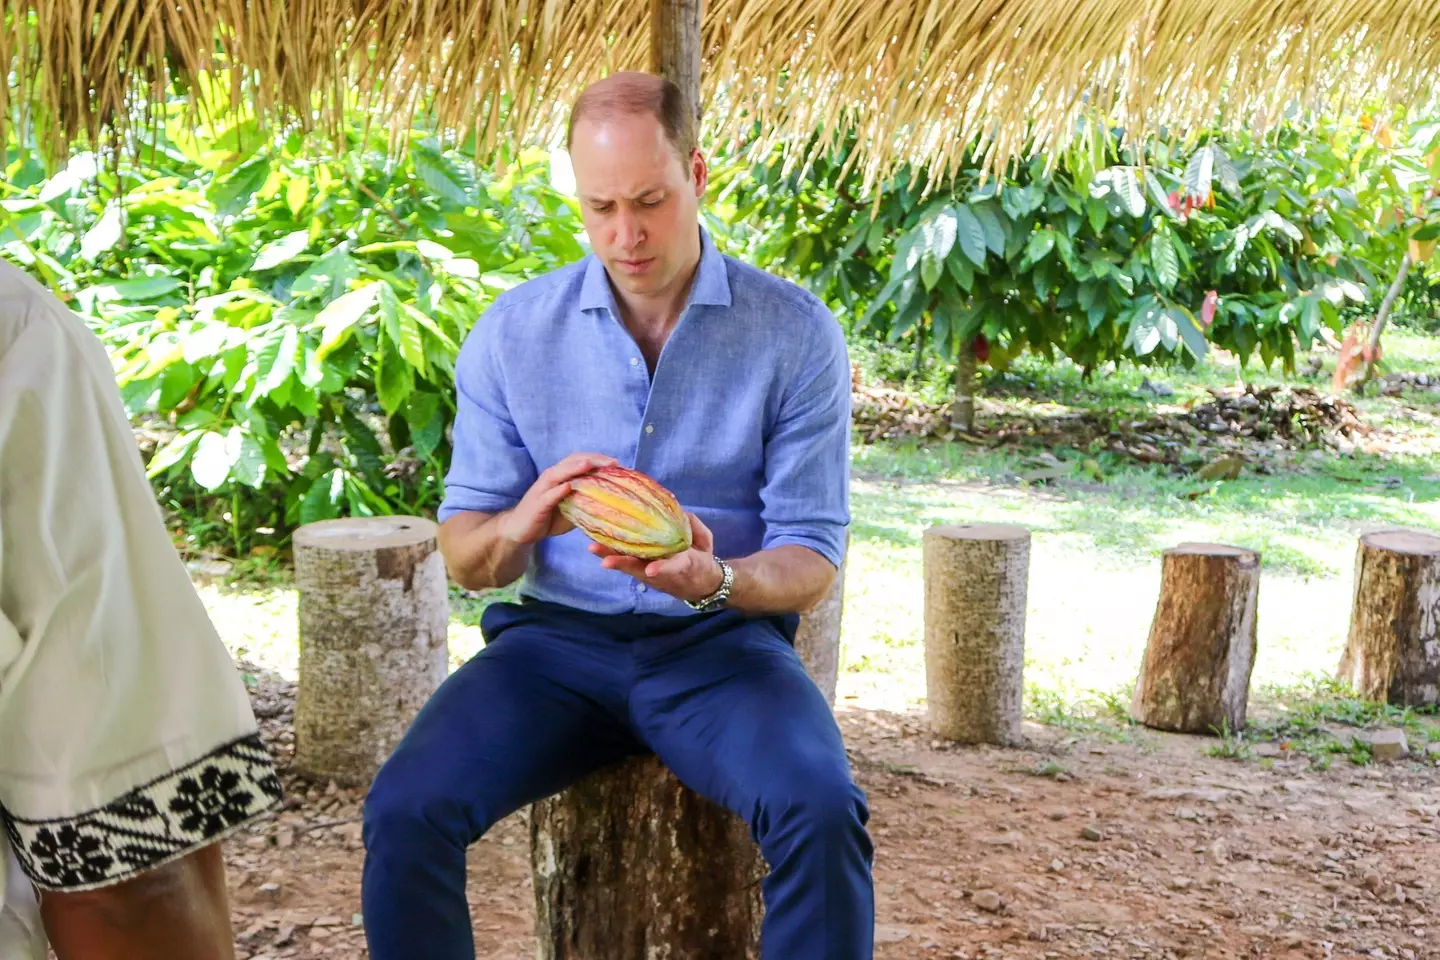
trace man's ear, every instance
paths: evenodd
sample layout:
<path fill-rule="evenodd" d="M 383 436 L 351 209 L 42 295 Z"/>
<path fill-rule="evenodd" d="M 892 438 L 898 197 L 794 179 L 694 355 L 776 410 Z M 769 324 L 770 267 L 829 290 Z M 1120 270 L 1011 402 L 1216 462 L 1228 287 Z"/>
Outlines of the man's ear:
<path fill-rule="evenodd" d="M 690 177 L 696 186 L 696 198 L 703 198 L 708 184 L 708 165 L 701 151 L 697 148 L 693 148 L 691 154 L 689 168 Z"/>

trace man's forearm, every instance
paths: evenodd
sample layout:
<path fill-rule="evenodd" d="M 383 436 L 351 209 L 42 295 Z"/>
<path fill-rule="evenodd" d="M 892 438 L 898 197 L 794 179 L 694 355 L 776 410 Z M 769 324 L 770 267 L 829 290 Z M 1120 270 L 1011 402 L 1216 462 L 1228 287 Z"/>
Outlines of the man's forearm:
<path fill-rule="evenodd" d="M 836 568 L 824 557 L 808 548 L 792 544 L 786 544 L 728 561 L 735 572 L 728 606 L 749 614 L 806 613 L 825 598 L 837 574 Z"/>
<path fill-rule="evenodd" d="M 42 894 L 41 910 L 46 933 L 59 960 L 231 960 L 235 957 L 221 846 L 217 842 L 187 856 L 123 882 L 92 891 Z"/>
<path fill-rule="evenodd" d="M 524 572 L 530 556 L 530 547 L 507 540 L 499 535 L 498 524 L 502 514 L 470 512 L 453 515 L 439 528 L 438 543 L 451 578 L 462 587 L 471 591 L 505 587 L 517 580 Z"/>

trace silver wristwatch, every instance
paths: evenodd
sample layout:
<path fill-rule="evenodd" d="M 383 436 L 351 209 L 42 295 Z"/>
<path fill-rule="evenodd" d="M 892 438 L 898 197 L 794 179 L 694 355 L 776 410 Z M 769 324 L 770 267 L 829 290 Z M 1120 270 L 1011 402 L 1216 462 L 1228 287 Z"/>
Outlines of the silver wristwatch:
<path fill-rule="evenodd" d="M 722 581 L 718 589 L 711 595 L 698 601 L 685 601 L 691 608 L 701 612 L 712 612 L 723 608 L 728 600 L 734 577 L 733 570 L 729 564 L 718 557 L 714 557 L 722 570 Z"/>

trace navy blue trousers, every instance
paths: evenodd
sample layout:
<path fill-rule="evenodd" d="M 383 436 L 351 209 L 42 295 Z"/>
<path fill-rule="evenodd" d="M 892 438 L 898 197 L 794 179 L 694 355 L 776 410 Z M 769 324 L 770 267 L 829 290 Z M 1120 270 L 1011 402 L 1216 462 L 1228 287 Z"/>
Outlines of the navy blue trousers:
<path fill-rule="evenodd" d="M 647 615 L 600 616 L 537 601 L 489 605 L 481 620 L 486 647 L 443 682 L 374 780 L 364 805 L 363 913 L 371 960 L 472 960 L 475 954 L 466 895 L 466 849 L 500 819 L 611 762 L 653 751 L 688 787 L 746 819 L 767 863 L 762 951 L 766 960 L 870 960 L 873 954 L 872 852 L 865 795 L 852 779 L 839 727 L 792 645 L 798 617 L 749 618 L 732 611 L 682 618 Z"/>

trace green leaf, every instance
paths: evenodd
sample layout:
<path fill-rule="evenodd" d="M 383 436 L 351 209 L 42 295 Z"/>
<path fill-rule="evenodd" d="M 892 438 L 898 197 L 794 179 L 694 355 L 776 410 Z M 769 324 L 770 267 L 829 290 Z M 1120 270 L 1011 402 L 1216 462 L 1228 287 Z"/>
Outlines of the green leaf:
<path fill-rule="evenodd" d="M 220 213 L 233 216 L 245 208 L 253 195 L 268 180 L 271 170 L 271 165 L 268 159 L 261 157 L 249 161 L 239 167 L 228 177 L 214 184 L 210 190 L 210 200 Z"/>
<path fill-rule="evenodd" d="M 1427 241 L 1440 239 L 1440 222 L 1433 222 L 1425 225 L 1416 230 L 1412 238 L 1418 241 Z"/>
<path fill-rule="evenodd" d="M 244 431 L 237 425 L 230 430 L 226 438 L 227 448 L 235 450 L 231 471 L 236 481 L 256 489 L 262 488 L 265 479 L 267 466 L 264 449 L 250 433 Z"/>
<path fill-rule="evenodd" d="M 1185 174 L 1185 183 L 1188 194 L 1201 201 L 1205 200 L 1211 192 L 1215 157 L 1213 148 L 1207 145 L 1196 151 L 1187 163 Z"/>
<path fill-rule="evenodd" d="M 956 239 L 958 221 L 953 208 L 947 207 L 939 212 L 936 216 L 922 225 L 922 232 L 925 248 L 925 253 L 937 263 L 937 274 L 939 262 L 943 262 L 950 254 Z"/>
<path fill-rule="evenodd" d="M 202 436 L 201 431 L 186 431 L 177 435 L 155 453 L 148 462 L 146 472 L 148 477 L 152 479 L 185 459 Z"/>
<path fill-rule="evenodd" d="M 299 332 L 294 324 L 286 323 L 280 334 L 263 348 L 258 363 L 260 374 L 256 389 L 257 395 L 262 396 L 268 395 L 286 381 L 295 368 L 299 343 Z"/>
<path fill-rule="evenodd" d="M 412 394 L 407 403 L 405 415 L 417 458 L 428 459 L 438 447 L 443 438 L 444 430 L 444 422 L 439 413 L 440 398 L 436 394 L 429 392 L 417 392 Z"/>
<path fill-rule="evenodd" d="M 120 204 L 113 202 L 108 204 L 99 220 L 87 231 L 82 239 L 80 250 L 80 258 L 92 262 L 118 245 L 124 234 L 122 208 Z"/>
<path fill-rule="evenodd" d="M 388 415 L 393 415 L 406 400 L 413 388 L 413 369 L 395 350 L 388 339 L 381 338 L 375 378 L 377 397 L 384 412 Z"/>
<path fill-rule="evenodd" d="M 1241 198 L 1242 194 L 1238 173 L 1227 153 L 1218 145 L 1212 145 L 1215 164 L 1215 173 L 1220 180 L 1222 187 L 1235 198 Z"/>
<path fill-rule="evenodd" d="M 177 277 L 166 275 L 154 275 L 104 283 L 91 287 L 90 291 L 97 302 L 144 302 L 157 299 L 181 287 L 181 282 Z"/>
<path fill-rule="evenodd" d="M 328 304 L 316 317 L 314 323 L 323 329 L 321 343 L 316 353 L 316 360 L 321 361 L 341 345 L 351 329 L 371 308 L 385 287 L 384 282 L 376 281 L 351 291 Z"/>
<path fill-rule="evenodd" d="M 1167 232 L 1157 232 L 1151 236 L 1151 265 L 1155 269 L 1158 281 L 1163 289 L 1169 290 L 1174 288 L 1179 278 L 1179 263 Z"/>
<path fill-rule="evenodd" d="M 1319 331 L 1321 322 L 1320 309 L 1321 298 L 1314 295 L 1304 297 L 1304 304 L 1301 314 L 1300 336 L 1302 343 L 1308 344 Z"/>
<path fill-rule="evenodd" d="M 1089 221 L 1093 231 L 1097 234 L 1102 234 L 1108 220 L 1108 213 L 1103 202 L 1092 199 L 1086 202 L 1086 209 Z"/>
<path fill-rule="evenodd" d="M 1182 341 L 1186 347 L 1197 360 L 1202 360 L 1207 354 L 1209 345 L 1203 330 L 1190 312 L 1179 308 L 1171 308 L 1170 314 L 1175 323 Z"/>
<path fill-rule="evenodd" d="M 960 257 L 952 256 L 946 260 L 946 265 L 951 275 L 959 287 L 967 292 L 971 292 L 974 282 L 974 272 L 969 262 Z"/>
<path fill-rule="evenodd" d="M 343 242 L 312 264 L 292 283 L 291 292 L 292 296 L 320 296 L 327 300 L 338 298 L 345 293 L 348 281 L 358 279 L 361 273 L 360 264 L 348 253 L 348 242 Z"/>
<path fill-rule="evenodd" d="M 301 500 L 299 511 L 299 520 L 302 525 L 336 517 L 338 513 L 338 506 L 344 487 L 344 474 L 335 468 L 316 479 Z"/>
<path fill-rule="evenodd" d="M 290 261 L 305 251 L 309 242 L 309 233 L 306 229 L 292 232 L 262 247 L 258 253 L 252 269 L 256 271 L 270 270 Z"/>
<path fill-rule="evenodd" d="M 921 261 L 921 275 L 926 291 L 932 291 L 943 275 L 943 267 L 942 262 L 935 259 L 928 251 Z"/>
<path fill-rule="evenodd" d="M 415 147 L 412 153 L 412 162 L 417 173 L 426 186 L 436 194 L 463 206 L 472 206 L 475 202 L 468 180 L 449 158 L 425 148 Z"/>
<path fill-rule="evenodd" d="M 1039 261 L 1051 252 L 1055 244 L 1055 233 L 1053 229 L 1047 227 L 1034 233 L 1031 237 L 1026 248 L 1026 257 L 1033 263 Z"/>
<path fill-rule="evenodd" d="M 199 441 L 198 447 L 191 462 L 191 472 L 194 479 L 203 489 L 212 492 L 222 486 L 229 477 L 232 466 L 239 451 L 238 442 L 232 449 L 225 436 L 212 431 L 206 431 Z"/>
<path fill-rule="evenodd" d="M 996 214 L 990 202 L 971 205 L 970 209 L 981 224 L 984 234 L 987 248 L 998 256 L 1004 255 L 1007 238 L 1005 228 L 1000 219 Z"/>
<path fill-rule="evenodd" d="M 987 244 L 984 228 L 980 221 L 967 204 L 954 207 L 957 224 L 957 238 L 962 251 L 975 265 L 983 265 L 986 257 Z"/>
<path fill-rule="evenodd" d="M 400 338 L 397 344 L 404 359 L 423 375 L 427 374 L 428 368 L 421 329 L 414 316 L 414 312 L 401 310 L 398 317 L 398 323 Z"/>

